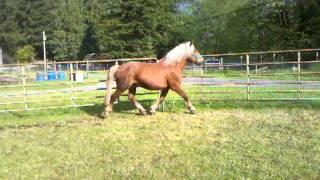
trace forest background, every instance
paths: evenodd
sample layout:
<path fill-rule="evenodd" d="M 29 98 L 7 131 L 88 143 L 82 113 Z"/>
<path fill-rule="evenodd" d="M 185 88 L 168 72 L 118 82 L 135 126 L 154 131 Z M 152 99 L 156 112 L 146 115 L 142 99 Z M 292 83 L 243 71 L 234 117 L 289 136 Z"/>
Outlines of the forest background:
<path fill-rule="evenodd" d="M 250 51 L 308 48 L 320 48 L 320 1 L 316 0 L 164 0 L 57 0 L 53 1 L 43 0 L 0 0 L 0 46 L 3 50 L 5 63 L 12 63 L 17 61 L 17 54 L 23 48 L 33 49 L 35 59 L 42 59 L 42 30 L 47 33 L 47 58 L 53 60 L 80 60 L 90 53 L 96 53 L 101 58 L 162 57 L 169 50 L 181 42 L 192 40 L 203 54 Z"/>

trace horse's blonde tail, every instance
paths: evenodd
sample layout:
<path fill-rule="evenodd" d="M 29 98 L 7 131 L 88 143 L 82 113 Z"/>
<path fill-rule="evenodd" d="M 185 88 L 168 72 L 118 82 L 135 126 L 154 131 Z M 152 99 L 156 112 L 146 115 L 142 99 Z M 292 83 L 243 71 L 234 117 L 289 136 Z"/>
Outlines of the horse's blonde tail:
<path fill-rule="evenodd" d="M 118 70 L 119 66 L 117 63 L 116 65 L 112 66 L 109 70 L 107 78 L 106 85 L 107 86 L 106 89 L 105 104 L 107 107 L 110 103 L 110 100 L 112 92 L 112 86 L 115 76 L 116 71 Z"/>

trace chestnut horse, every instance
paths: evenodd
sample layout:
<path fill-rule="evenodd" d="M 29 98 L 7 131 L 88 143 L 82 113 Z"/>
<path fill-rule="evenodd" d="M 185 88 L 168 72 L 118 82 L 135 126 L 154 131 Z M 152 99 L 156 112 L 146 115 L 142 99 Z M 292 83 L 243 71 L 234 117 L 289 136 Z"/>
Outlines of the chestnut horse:
<path fill-rule="evenodd" d="M 169 90 L 170 89 L 174 91 L 184 99 L 191 113 L 195 113 L 196 109 L 189 100 L 187 94 L 181 89 L 182 75 L 184 69 L 187 63 L 200 63 L 204 61 L 198 50 L 196 50 L 194 46 L 190 41 L 179 45 L 169 52 L 168 52 L 166 56 L 156 63 L 130 62 L 125 64 L 112 66 L 109 71 L 107 79 L 107 92 L 105 98 L 105 110 L 102 114 L 103 118 L 107 116 L 112 112 L 112 107 L 115 101 L 124 91 L 129 90 L 128 97 L 134 106 L 139 110 L 141 114 L 145 115 L 148 113 L 141 104 L 136 100 L 135 96 L 137 87 L 142 87 L 149 90 L 161 90 L 160 99 L 150 107 L 149 113 L 154 114 L 164 100 Z M 111 96 L 112 88 L 112 83 L 115 79 L 116 83 L 116 90 Z"/>

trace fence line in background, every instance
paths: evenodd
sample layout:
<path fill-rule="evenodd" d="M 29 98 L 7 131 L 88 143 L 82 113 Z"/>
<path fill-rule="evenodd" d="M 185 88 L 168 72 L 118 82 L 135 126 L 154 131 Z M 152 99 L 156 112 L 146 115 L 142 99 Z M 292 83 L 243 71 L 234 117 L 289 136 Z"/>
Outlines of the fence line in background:
<path fill-rule="evenodd" d="M 137 61 L 158 61 L 158 59 L 154 57 L 149 57 L 151 58 L 131 58 L 115 59 L 111 59 L 93 60 L 81 60 L 69 61 L 53 62 L 49 62 L 45 63 L 48 65 L 61 64 L 69 64 L 71 63 L 76 64 L 80 64 L 97 63 L 101 63 L 116 62 L 120 62 Z M 17 66 L 34 65 L 44 65 L 44 63 L 42 62 L 35 62 L 37 63 L 33 63 L 23 64 L 24 63 L 16 64 L 1 64 L 0 67 Z"/>
<path fill-rule="evenodd" d="M 271 51 L 266 51 L 254 52 L 250 52 L 234 53 L 227 53 L 217 54 L 213 54 L 203 55 L 206 57 L 213 57 L 230 56 L 239 56 L 244 55 L 242 56 L 249 55 L 253 55 L 270 54 L 275 54 L 286 53 L 303 52 L 316 52 L 320 51 L 320 49 L 318 48 L 314 49 L 305 49 L 291 50 L 287 50 Z"/>
<path fill-rule="evenodd" d="M 315 89 L 302 89 L 302 85 L 306 83 L 320 83 L 320 81 L 310 81 L 302 80 L 302 76 L 307 75 L 315 75 L 320 74 L 320 70 L 312 72 L 301 72 L 301 64 L 306 64 L 319 63 L 318 58 L 320 49 L 308 49 L 306 50 L 293 50 L 281 51 L 240 53 L 236 53 L 212 55 L 204 55 L 204 57 L 220 57 L 220 62 L 222 64 L 198 66 L 192 66 L 192 73 L 191 77 L 200 77 L 200 83 L 194 83 L 193 86 L 200 86 L 200 91 L 188 92 L 188 94 L 200 94 L 200 99 L 195 99 L 193 100 L 206 101 L 216 100 L 218 99 L 204 98 L 204 95 L 217 94 L 245 94 L 247 98 L 238 100 L 257 100 L 265 101 L 282 100 L 320 100 L 320 97 L 307 98 L 302 96 L 303 93 L 320 93 L 320 87 L 316 87 Z M 7 65 L 0 65 L 0 68 L 15 67 L 21 72 L 18 75 L 17 79 L 22 81 L 22 85 L 8 85 L 0 86 L 0 90 L 7 88 L 17 88 L 22 87 L 22 94 L 16 93 L 6 95 L 9 97 L 23 97 L 23 101 L 13 101 L 6 103 L 0 102 L 0 112 L 11 112 L 27 110 L 54 109 L 54 108 L 75 107 L 91 106 L 95 105 L 94 103 L 78 104 L 77 100 L 103 99 L 103 96 L 95 96 L 88 98 L 80 98 L 75 95 L 76 92 L 87 92 L 100 91 L 98 90 L 91 90 L 85 91 L 76 89 L 74 85 L 85 84 L 94 84 L 106 81 L 105 80 L 93 81 L 89 81 L 82 83 L 75 82 L 75 75 L 74 64 L 78 68 L 80 64 L 86 64 L 85 70 L 88 78 L 89 73 L 107 72 L 105 71 L 90 71 L 89 64 L 102 63 L 114 63 L 132 61 L 140 61 L 153 62 L 158 60 L 155 58 L 135 58 L 131 59 L 121 59 L 85 61 L 50 62 L 46 64 L 53 65 L 56 72 L 56 65 L 63 64 L 68 65 L 67 73 L 70 79 L 66 82 L 61 82 L 53 84 L 37 84 L 28 82 L 26 77 L 30 75 L 30 66 L 43 65 L 43 63 Z M 247 90 L 229 91 L 209 91 L 205 90 L 205 87 L 215 86 L 224 87 L 225 83 L 206 83 L 205 78 L 213 77 L 205 74 L 207 68 L 218 68 L 222 71 L 232 67 L 240 67 L 240 75 L 242 72 L 242 67 L 246 67 L 244 73 L 242 74 L 245 79 L 245 82 L 234 82 L 232 83 L 238 87 L 245 87 Z M 256 77 L 282 76 L 282 75 L 296 76 L 298 80 L 294 81 L 275 82 L 271 83 L 277 85 L 283 84 L 288 85 L 298 85 L 296 90 L 292 90 L 288 89 L 284 90 L 272 90 L 256 91 L 251 89 L 254 86 L 264 85 L 269 83 L 257 82 L 251 78 Z M 62 98 L 51 100 L 30 100 L 29 97 L 37 96 L 29 91 L 31 87 L 56 86 L 59 85 L 66 85 L 70 88 L 67 92 L 60 90 L 43 90 L 37 95 L 56 94 L 64 93 L 63 96 L 68 94 L 69 98 Z M 279 73 L 258 73 L 259 67 L 267 66 L 268 65 L 274 67 L 278 65 L 284 66 L 284 64 L 297 65 L 297 72 Z M 291 97 L 289 98 L 255 98 L 250 95 L 253 94 L 271 94 L 269 93 L 280 94 L 298 94 L 296 98 Z M 64 102 L 69 101 L 69 105 L 43 107 L 44 108 L 31 108 L 29 105 L 33 103 L 48 102 Z M 281 58 L 281 62 L 276 62 L 276 53 L 297 53 L 297 59 L 289 62 L 284 61 L 283 55 Z M 221 56 L 240 56 L 240 63 L 236 64 L 227 64 L 225 59 Z M 302 61 L 301 56 L 302 52 L 315 52 L 315 60 L 307 61 Z M 7 109 L 1 110 L 1 106 L 13 105 L 15 104 L 23 104 L 23 108 L 19 109 Z M 263 54 L 272 54 L 272 62 L 263 62 Z M 251 62 L 251 56 L 255 56 L 259 55 L 260 62 Z M 194 69 L 200 69 L 200 75 L 194 75 Z M 155 93 L 151 92 L 152 93 L 138 93 L 137 95 L 159 94 L 159 92 Z M 7 96 L 0 93 L 0 98 Z M 245 57 L 245 63 L 243 63 L 243 57 Z M 165 104 L 164 102 L 161 108 L 164 108 Z M 238 99 L 227 99 L 225 100 L 237 100 Z M 228 83 L 225 87 L 229 87 Z"/>

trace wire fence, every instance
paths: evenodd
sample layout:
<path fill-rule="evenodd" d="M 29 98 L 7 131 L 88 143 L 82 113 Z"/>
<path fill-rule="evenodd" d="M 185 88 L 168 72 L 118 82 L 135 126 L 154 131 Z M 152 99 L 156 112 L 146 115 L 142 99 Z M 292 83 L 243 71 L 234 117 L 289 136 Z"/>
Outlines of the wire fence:
<path fill-rule="evenodd" d="M 193 101 L 242 100 L 248 101 L 251 100 L 258 101 L 269 100 L 320 100 L 320 68 L 319 53 L 320 49 L 306 49 L 302 50 L 295 50 L 241 53 L 221 54 L 205 55 L 206 63 L 199 65 L 188 65 L 184 72 L 184 76 L 183 87 L 186 91 Z M 109 68 L 116 63 L 122 64 L 131 61 L 140 61 L 150 63 L 154 63 L 158 60 L 155 58 L 135 58 L 133 59 L 119 59 L 82 61 L 52 62 L 48 63 L 46 69 L 43 63 L 23 64 L 13 64 L 0 66 L 0 112 L 9 112 L 59 108 L 91 106 L 102 104 L 105 93 L 105 85 L 106 75 Z M 159 91 L 147 91 L 139 88 L 137 95 L 139 101 L 152 101 L 159 97 Z M 166 101 L 177 101 L 182 99 L 170 91 Z M 127 101 L 125 97 L 121 97 L 120 102 Z M 43 71 L 48 68 L 48 72 Z"/>

